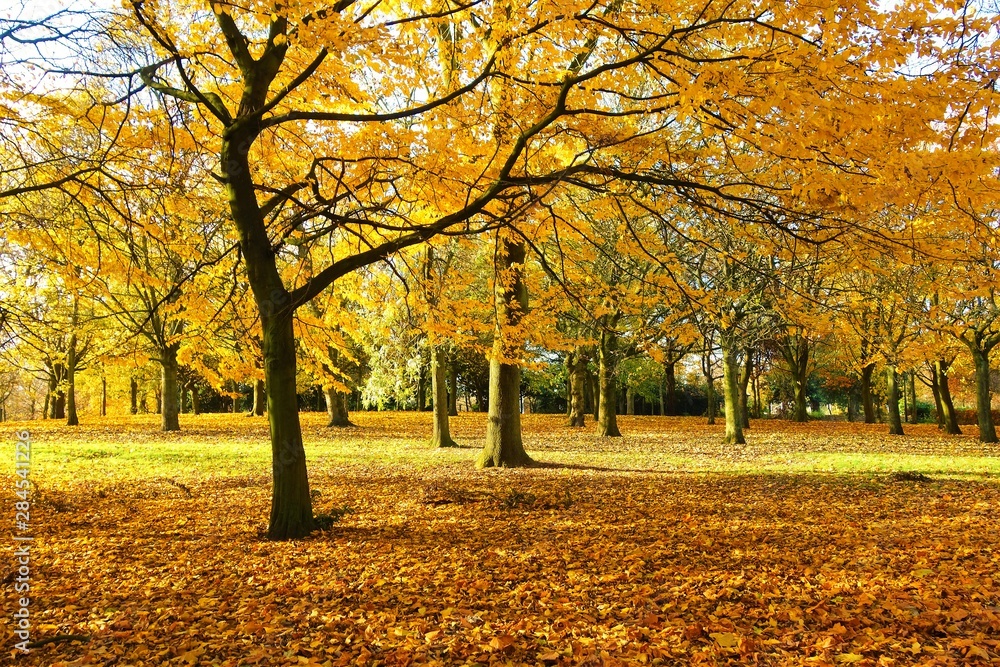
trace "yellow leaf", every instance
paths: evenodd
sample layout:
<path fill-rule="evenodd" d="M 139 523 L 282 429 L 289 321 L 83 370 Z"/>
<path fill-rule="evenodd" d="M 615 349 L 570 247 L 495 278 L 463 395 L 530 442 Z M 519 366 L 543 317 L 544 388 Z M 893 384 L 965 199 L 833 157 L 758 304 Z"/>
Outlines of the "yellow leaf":
<path fill-rule="evenodd" d="M 736 636 L 732 633 L 710 633 L 710 635 L 722 648 L 731 648 L 737 646 L 738 640 Z"/>
<path fill-rule="evenodd" d="M 864 659 L 864 656 L 860 654 L 850 653 L 846 653 L 835 656 L 835 661 L 839 663 L 854 663 L 859 662 Z"/>

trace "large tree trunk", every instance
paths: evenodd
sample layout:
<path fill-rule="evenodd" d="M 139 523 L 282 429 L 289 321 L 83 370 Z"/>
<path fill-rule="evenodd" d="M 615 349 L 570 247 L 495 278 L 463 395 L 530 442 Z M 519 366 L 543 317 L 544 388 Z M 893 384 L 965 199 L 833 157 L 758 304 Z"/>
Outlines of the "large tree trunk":
<path fill-rule="evenodd" d="M 338 391 L 333 387 L 327 387 L 323 389 L 328 419 L 327 427 L 337 427 L 341 428 L 354 426 L 349 417 L 349 413 L 347 407 L 347 394 Z"/>
<path fill-rule="evenodd" d="M 979 428 L 979 441 L 985 443 L 997 443 L 997 436 L 991 410 L 990 368 L 988 351 L 984 351 L 970 345 L 969 348 L 973 358 L 975 368 L 976 390 L 977 421 Z"/>
<path fill-rule="evenodd" d="M 942 360 L 935 361 L 935 368 L 938 384 L 938 388 L 941 400 L 941 406 L 945 433 L 956 435 L 961 434 L 961 430 L 959 426 L 949 386 L 949 382 L 948 369 L 950 364 Z"/>
<path fill-rule="evenodd" d="M 901 418 L 899 410 L 899 403 L 900 397 L 895 366 L 891 364 L 887 364 L 886 369 L 887 391 L 888 396 L 887 401 L 887 407 L 890 427 L 889 432 L 890 435 L 904 435 Z"/>
<path fill-rule="evenodd" d="M 67 425 L 72 426 L 80 425 L 77 413 L 75 390 L 75 378 L 77 362 L 77 338 L 75 333 L 71 333 L 67 350 L 67 363 L 66 367 L 67 383 L 66 397 Z"/>
<path fill-rule="evenodd" d="M 527 308 L 527 290 L 523 280 L 523 265 L 526 255 L 525 244 L 507 239 L 498 239 L 495 296 L 497 322 L 490 362 L 489 402 L 486 438 L 483 449 L 477 459 L 477 467 L 512 467 L 529 465 L 533 462 L 523 448 L 520 417 L 520 394 L 521 372 L 519 360 L 523 350 L 523 341 L 514 331 Z"/>
<path fill-rule="evenodd" d="M 433 403 L 433 426 L 430 444 L 433 447 L 457 447 L 457 443 L 452 438 L 450 434 L 449 411 L 449 402 L 446 377 L 447 353 L 440 345 L 431 345 L 431 372 Z"/>
<path fill-rule="evenodd" d="M 745 444 L 741 404 L 746 401 L 740 401 L 739 394 L 740 388 L 739 367 L 734 342 L 721 335 L 720 340 L 722 352 L 724 400 L 725 406 L 725 428 L 724 443 L 729 444 Z"/>
<path fill-rule="evenodd" d="M 568 427 L 583 427 L 585 423 L 587 371 L 587 357 L 579 346 L 567 355 L 566 363 L 569 382 L 569 408 Z"/>
<path fill-rule="evenodd" d="M 599 358 L 599 371 L 598 375 L 599 391 L 598 424 L 598 435 L 604 437 L 622 437 L 618 426 L 616 413 L 617 401 L 615 376 L 617 336 L 611 331 L 605 330 L 600 334 L 600 343 L 598 348 Z"/>
<path fill-rule="evenodd" d="M 272 501 L 268 535 L 272 539 L 294 539 L 309 534 L 314 526 L 305 455 L 298 412 L 296 388 L 296 358 L 294 334 L 291 311 L 285 310 L 271 315 L 262 314 L 263 339 L 262 343 L 267 397 L 267 412 L 271 434 L 273 474 Z"/>
<path fill-rule="evenodd" d="M 178 366 L 177 355 L 178 347 L 175 343 L 160 350 L 161 376 L 160 402 L 161 424 L 161 431 L 175 431 L 180 430 L 179 421 L 178 386 Z"/>

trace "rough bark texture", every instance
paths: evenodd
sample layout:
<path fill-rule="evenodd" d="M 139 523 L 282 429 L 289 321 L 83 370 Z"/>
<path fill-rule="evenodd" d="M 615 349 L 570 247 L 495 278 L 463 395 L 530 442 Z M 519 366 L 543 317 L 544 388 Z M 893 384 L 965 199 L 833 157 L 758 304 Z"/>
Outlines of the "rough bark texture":
<path fill-rule="evenodd" d="M 862 368 L 861 379 L 861 399 L 864 416 L 864 421 L 867 425 L 876 423 L 876 416 L 874 399 L 872 391 L 872 379 L 875 368 L 875 363 L 869 363 Z"/>
<path fill-rule="evenodd" d="M 910 370 L 906 375 L 906 391 L 908 399 L 909 409 L 909 421 L 912 425 L 918 423 L 919 417 L 917 407 L 915 377 L 915 370 Z"/>
<path fill-rule="evenodd" d="M 599 357 L 599 370 L 598 374 L 599 392 L 598 423 L 598 435 L 604 437 L 622 437 L 618 426 L 616 413 L 617 401 L 615 376 L 616 350 L 617 338 L 612 331 L 606 330 L 601 333 L 598 349 Z"/>
<path fill-rule="evenodd" d="M 569 391 L 568 402 L 569 406 L 568 427 L 584 427 L 585 421 L 587 370 L 588 359 L 581 349 L 578 347 L 567 355 L 566 363 L 569 382 Z"/>
<path fill-rule="evenodd" d="M 161 431 L 179 431 L 178 377 L 177 344 L 171 344 L 160 351 L 161 377 L 160 399 L 159 404 L 161 416 Z"/>
<path fill-rule="evenodd" d="M 997 443 L 997 437 L 996 430 L 991 411 L 990 369 L 988 353 L 970 346 L 975 367 L 976 387 L 977 421 L 979 428 L 979 441 L 985 443 Z"/>
<path fill-rule="evenodd" d="M 739 368 L 734 342 L 722 337 L 721 343 L 723 370 L 723 382 L 725 409 L 725 431 L 724 442 L 728 444 L 745 444 L 741 405 L 745 400 L 741 402 L 739 398 L 740 385 Z"/>
<path fill-rule="evenodd" d="M 900 396 L 895 367 L 889 363 L 886 367 L 887 395 L 888 393 L 887 406 L 889 421 L 889 435 L 904 435 L 899 407 Z"/>
<path fill-rule="evenodd" d="M 347 406 L 347 394 L 339 392 L 333 387 L 328 387 L 323 390 L 328 418 L 327 427 L 336 427 L 341 428 L 353 426 L 353 423 L 350 421 Z"/>
<path fill-rule="evenodd" d="M 292 539 L 308 535 L 313 530 L 313 517 L 305 455 L 298 413 L 296 386 L 296 358 L 294 333 L 291 312 L 283 311 L 272 315 L 262 315 L 263 340 L 262 344 L 267 392 L 267 412 L 271 434 L 273 477 L 272 502 L 268 534 L 271 539 Z"/>
<path fill-rule="evenodd" d="M 447 353 L 441 346 L 431 345 L 431 373 L 433 404 L 433 426 L 430 444 L 433 447 L 457 447 L 457 443 L 452 438 L 450 434 L 449 411 L 449 402 L 446 377 Z"/>
<path fill-rule="evenodd" d="M 523 281 L 524 243 L 498 239 L 495 293 L 495 304 L 498 318 L 490 364 L 489 400 L 486 440 L 477 460 L 477 467 L 513 467 L 529 465 L 533 462 L 524 450 L 521 433 L 520 410 L 520 393 L 521 369 L 517 362 L 522 352 L 523 341 L 512 337 L 510 329 L 519 323 L 527 306 L 527 290 Z"/>
<path fill-rule="evenodd" d="M 961 434 L 961 430 L 958 424 L 957 418 L 950 390 L 948 372 L 949 364 L 941 360 L 935 361 L 935 373 L 937 377 L 938 390 L 940 395 L 942 415 L 945 433 L 954 435 Z"/>

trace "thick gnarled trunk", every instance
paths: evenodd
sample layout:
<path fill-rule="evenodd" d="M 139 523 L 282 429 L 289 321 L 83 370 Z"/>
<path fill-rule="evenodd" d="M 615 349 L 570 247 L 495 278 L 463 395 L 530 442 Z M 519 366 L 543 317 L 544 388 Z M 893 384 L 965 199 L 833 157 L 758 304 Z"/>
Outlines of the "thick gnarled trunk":
<path fill-rule="evenodd" d="M 862 368 L 861 377 L 861 399 L 864 416 L 864 423 L 868 424 L 872 424 L 876 423 L 876 415 L 874 398 L 872 390 L 872 379 L 875 369 L 875 363 L 868 363 Z"/>
<path fill-rule="evenodd" d="M 948 369 L 950 364 L 942 360 L 937 360 L 934 367 L 941 404 L 943 428 L 946 433 L 956 435 L 961 433 L 950 390 L 949 383 Z"/>
<path fill-rule="evenodd" d="M 323 389 L 328 419 L 327 427 L 332 427 L 343 428 L 353 426 L 349 418 L 349 413 L 347 407 L 347 394 L 338 391 L 332 387 L 327 387 Z"/>
<path fill-rule="evenodd" d="M 809 341 L 805 336 L 796 334 L 790 336 L 784 340 L 781 346 L 781 351 L 792 380 L 794 392 L 794 407 L 792 421 L 797 422 L 808 422 L 807 384 L 809 372 Z"/>
<path fill-rule="evenodd" d="M 569 404 L 568 427 L 583 427 L 585 423 L 586 394 L 585 387 L 587 383 L 587 358 L 581 348 L 577 347 L 567 355 L 566 363 L 569 381 Z"/>
<path fill-rule="evenodd" d="M 622 437 L 617 422 L 617 396 L 615 376 L 617 338 L 613 331 L 607 329 L 601 332 L 598 353 L 599 368 L 598 373 L 599 395 L 598 420 L 598 435 L 602 437 Z"/>
<path fill-rule="evenodd" d="M 980 350 L 975 346 L 969 346 L 973 359 L 975 369 L 976 391 L 977 421 L 979 429 L 979 441 L 985 443 L 997 443 L 997 437 L 995 425 L 992 417 L 991 408 L 990 369 L 988 351 Z"/>

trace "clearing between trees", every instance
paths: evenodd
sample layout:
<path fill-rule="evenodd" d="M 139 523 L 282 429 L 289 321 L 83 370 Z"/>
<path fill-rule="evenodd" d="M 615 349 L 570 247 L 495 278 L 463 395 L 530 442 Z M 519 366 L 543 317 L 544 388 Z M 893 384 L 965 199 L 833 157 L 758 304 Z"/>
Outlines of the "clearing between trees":
<path fill-rule="evenodd" d="M 70 432 L 53 422 L 21 423 L 32 433 L 32 640 L 41 644 L 16 665 L 67 665 L 750 664 L 965 665 L 1000 661 L 1000 532 L 995 510 L 1000 500 L 1000 447 L 977 442 L 974 435 L 941 437 L 933 425 L 914 426 L 904 438 L 887 438 L 881 425 L 755 421 L 747 446 L 720 445 L 723 425 L 709 427 L 697 418 L 620 417 L 624 438 L 610 440 L 564 426 L 564 415 L 524 415 L 525 446 L 539 467 L 479 471 L 473 466 L 485 433 L 485 415 L 462 413 L 451 425 L 459 448 L 428 448 L 430 413 L 355 413 L 356 428 L 330 431 L 322 415 L 305 413 L 303 423 L 315 507 L 329 527 L 305 540 L 274 543 L 265 538 L 270 489 L 270 448 L 265 421 L 230 415 L 187 416 L 181 433 L 154 432 L 156 415 L 94 421 Z M 15 662 L 13 626 L 2 627 L 5 652 Z M 4 592 L 5 609 L 16 608 L 11 574 Z"/>

